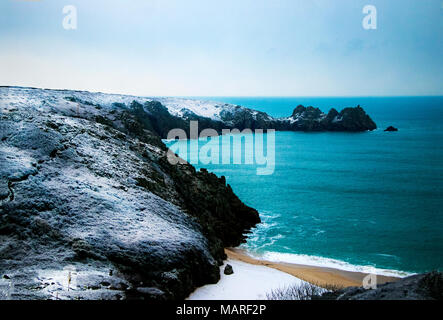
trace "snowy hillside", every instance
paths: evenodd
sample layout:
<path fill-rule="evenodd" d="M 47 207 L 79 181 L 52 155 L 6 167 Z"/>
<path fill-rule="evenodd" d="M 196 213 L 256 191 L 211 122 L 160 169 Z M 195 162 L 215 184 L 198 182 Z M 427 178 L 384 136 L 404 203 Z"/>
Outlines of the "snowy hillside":
<path fill-rule="evenodd" d="M 234 105 L 209 101 L 204 101 L 193 99 L 169 97 L 144 97 L 128 95 L 114 94 L 110 94 L 98 92 L 79 91 L 69 90 L 52 90 L 33 88 L 11 87 L 0 87 L 0 103 L 17 106 L 24 105 L 35 107 L 39 107 L 43 104 L 54 106 L 54 105 L 67 104 L 66 98 L 73 97 L 79 102 L 85 102 L 86 104 L 95 105 L 106 108 L 111 108 L 116 104 L 123 104 L 127 106 L 134 101 L 143 104 L 149 101 L 158 101 L 164 105 L 172 115 L 182 117 L 186 114 L 192 113 L 198 116 L 209 118 L 213 120 L 221 120 L 220 114 L 223 110 L 227 111 L 231 111 L 235 109 Z"/>
<path fill-rule="evenodd" d="M 260 221 L 257 211 L 244 205 L 227 184 L 226 180 L 206 171 L 197 171 L 190 164 L 171 165 L 167 159 L 167 147 L 162 143 L 159 133 L 164 127 L 183 124 L 185 120 L 170 116 L 160 103 L 144 98 L 73 91 L 2 87 L 0 91 L 0 265 L 2 280 L 12 279 L 14 284 L 13 299 L 123 299 L 142 298 L 154 300 L 184 299 L 197 287 L 217 281 L 220 275 L 218 266 L 224 258 L 224 248 L 239 245 L 245 238 L 244 232 Z"/>
<path fill-rule="evenodd" d="M 199 120 L 199 129 L 211 128 L 221 132 L 223 128 L 234 129 L 273 129 L 281 131 L 339 131 L 358 132 L 377 129 L 376 125 L 360 106 L 345 108 L 340 112 L 332 108 L 327 114 L 311 106 L 305 107 L 301 105 L 297 106 L 290 117 L 284 118 L 274 118 L 263 112 L 230 104 L 186 98 L 166 97 L 144 97 L 116 94 L 95 93 L 86 91 L 60 90 L 14 87 L 0 87 L 0 106 L 34 108 L 41 111 L 50 109 L 54 111 L 63 109 L 78 114 L 91 113 L 99 116 L 101 108 L 109 111 L 127 109 L 134 103 L 144 110 L 152 123 L 148 130 L 156 133 L 162 138 L 166 138 L 167 132 L 172 129 L 177 128 L 188 129 L 190 120 Z"/>

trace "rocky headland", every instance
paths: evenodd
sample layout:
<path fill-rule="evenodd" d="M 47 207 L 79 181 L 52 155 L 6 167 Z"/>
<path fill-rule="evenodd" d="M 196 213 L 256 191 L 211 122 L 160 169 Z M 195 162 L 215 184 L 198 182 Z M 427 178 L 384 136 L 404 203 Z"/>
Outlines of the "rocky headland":
<path fill-rule="evenodd" d="M 172 165 L 166 160 L 167 149 L 161 140 L 171 128 L 189 129 L 189 120 L 199 120 L 199 129 L 239 128 L 316 131 L 371 131 L 377 127 L 361 107 L 343 109 L 340 113 L 333 109 L 327 115 L 312 107 L 297 107 L 289 118 L 275 119 L 264 113 L 232 105 L 217 105 L 183 99 L 165 98 L 155 99 L 79 91 L 10 87 L 0 87 L 0 293 L 14 299 L 117 299 L 142 298 L 163 300 L 184 298 L 197 287 L 218 281 L 220 265 L 225 257 L 224 248 L 237 246 L 244 241 L 246 233 L 260 221 L 258 212 L 242 203 L 224 179 L 204 170 L 198 171 L 187 163 Z"/>
<path fill-rule="evenodd" d="M 443 273 L 435 271 L 424 274 L 419 274 L 410 276 L 402 279 L 395 282 L 391 282 L 380 285 L 373 289 L 370 288 L 366 289 L 362 287 L 351 287 L 326 293 L 322 294 L 324 295 L 314 297 L 314 299 L 350 300 L 443 300 Z"/>
<path fill-rule="evenodd" d="M 105 106 L 82 100 L 71 92 L 0 88 L 0 279 L 0 290 L 9 291 L 12 299 L 114 299 L 137 298 L 160 299 L 183 299 L 195 288 L 204 284 L 218 282 L 219 266 L 225 257 L 224 247 L 239 245 L 244 239 L 244 233 L 260 221 L 257 211 L 244 205 L 233 192 L 225 180 L 203 170 L 198 172 L 189 164 L 171 165 L 166 158 L 167 150 L 150 119 L 155 103 L 145 109 L 134 103 L 124 107 L 116 104 Z"/>
<path fill-rule="evenodd" d="M 118 112 L 122 110 L 129 109 L 142 120 L 145 129 L 165 140 L 169 131 L 176 128 L 183 129 L 189 134 L 190 121 L 198 121 L 198 132 L 208 128 L 214 129 L 219 133 L 224 129 L 273 129 L 281 131 L 331 131 L 354 132 L 372 131 L 378 127 L 361 106 L 344 108 L 339 112 L 333 108 L 327 113 L 322 112 L 319 108 L 307 107 L 300 105 L 295 108 L 290 116 L 283 118 L 274 118 L 266 113 L 237 105 L 182 98 L 153 98 L 114 94 L 95 93 L 84 91 L 38 89 L 34 88 L 9 87 L 0 87 L 3 92 L 8 91 L 11 103 L 17 103 L 11 97 L 15 96 L 23 102 L 27 101 L 31 104 L 39 101 L 51 105 L 55 102 L 65 104 L 70 103 L 74 109 L 79 108 L 79 114 L 86 107 L 96 108 L 96 122 L 106 122 L 109 117 L 98 110 Z"/>

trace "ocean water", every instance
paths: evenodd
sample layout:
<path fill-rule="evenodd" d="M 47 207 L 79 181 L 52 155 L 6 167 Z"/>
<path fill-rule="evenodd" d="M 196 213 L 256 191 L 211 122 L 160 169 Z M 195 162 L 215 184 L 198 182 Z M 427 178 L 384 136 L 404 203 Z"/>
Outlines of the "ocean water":
<path fill-rule="evenodd" d="M 205 167 L 219 176 L 224 176 L 242 201 L 258 210 L 263 222 L 250 235 L 244 247 L 253 254 L 271 260 L 330 266 L 350 270 L 371 271 L 375 267 L 379 273 L 391 274 L 396 271 L 411 272 L 423 272 L 443 268 L 443 97 L 337 98 L 253 98 L 213 97 L 208 99 L 241 105 L 263 111 L 275 117 L 289 116 L 298 104 L 313 105 L 327 112 L 331 106 L 339 110 L 347 106 L 361 105 L 379 126 L 377 131 L 361 133 L 329 133 L 277 132 L 275 138 L 275 174 L 263 176 L 256 175 L 255 165 L 242 165 L 196 164 L 197 168 Z M 389 124 L 399 128 L 398 132 L 383 132 Z"/>

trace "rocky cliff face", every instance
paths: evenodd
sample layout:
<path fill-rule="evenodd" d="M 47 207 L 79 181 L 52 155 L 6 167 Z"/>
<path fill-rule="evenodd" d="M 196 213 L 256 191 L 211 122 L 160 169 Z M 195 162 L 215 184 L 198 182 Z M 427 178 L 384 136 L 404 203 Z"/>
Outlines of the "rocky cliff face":
<path fill-rule="evenodd" d="M 313 297 L 319 299 L 356 300 L 443 300 L 443 273 L 439 272 L 432 272 L 425 274 L 420 274 L 407 277 L 396 282 L 380 285 L 375 289 L 365 289 L 361 287 L 352 287 L 330 293 L 326 293 L 319 297 Z"/>
<path fill-rule="evenodd" d="M 294 109 L 293 113 L 290 117 L 283 121 L 288 123 L 289 130 L 298 131 L 346 131 L 350 132 L 371 131 L 377 128 L 376 124 L 373 121 L 360 106 L 353 108 L 345 108 L 340 112 L 333 108 L 326 114 L 322 112 L 319 108 L 315 108 L 311 106 L 307 107 L 300 105 Z"/>
<path fill-rule="evenodd" d="M 319 109 L 311 106 L 307 107 L 299 105 L 294 110 L 291 116 L 287 118 L 273 118 L 265 113 L 237 106 L 237 109 L 229 109 L 221 112 L 220 115 L 225 124 L 233 128 L 237 128 L 241 130 L 245 128 L 256 129 L 273 129 L 283 131 L 331 131 L 354 132 L 371 131 L 377 128 L 376 124 L 373 121 L 360 106 L 353 108 L 345 108 L 340 112 L 332 108 L 327 115 Z"/>
<path fill-rule="evenodd" d="M 143 104 L 134 100 L 129 102 L 118 96 L 69 91 L 46 90 L 26 88 L 0 88 L 0 279 L 0 295 L 7 294 L 16 299 L 76 298 L 101 299 L 145 298 L 152 299 L 183 299 L 196 287 L 218 281 L 220 264 L 225 257 L 223 247 L 239 245 L 244 239 L 244 233 L 260 221 L 257 211 L 244 205 L 236 196 L 225 180 L 203 170 L 198 172 L 188 164 L 171 165 L 166 159 L 166 148 L 160 139 L 166 127 L 172 124 L 184 125 L 180 117 L 172 116 L 161 103 L 147 101 Z"/>
<path fill-rule="evenodd" d="M 166 158 L 167 149 L 161 141 L 173 127 L 189 130 L 189 120 L 199 120 L 199 129 L 212 128 L 219 132 L 224 128 L 238 128 L 317 131 L 324 130 L 357 131 L 372 130 L 376 126 L 360 107 L 345 109 L 339 113 L 333 109 L 326 115 L 316 108 L 298 106 L 289 119 L 275 119 L 262 112 L 231 105 L 172 98 L 149 98 L 78 91 L 9 87 L 0 87 L 0 278 L 0 296 L 6 286 L 13 298 L 70 298 L 107 299 L 142 297 L 153 299 L 180 299 L 186 297 L 195 287 L 218 281 L 220 264 L 225 257 L 223 247 L 239 245 L 244 239 L 244 233 L 260 221 L 257 211 L 244 205 L 236 196 L 225 180 L 203 170 L 198 172 L 188 164 L 171 165 Z"/>

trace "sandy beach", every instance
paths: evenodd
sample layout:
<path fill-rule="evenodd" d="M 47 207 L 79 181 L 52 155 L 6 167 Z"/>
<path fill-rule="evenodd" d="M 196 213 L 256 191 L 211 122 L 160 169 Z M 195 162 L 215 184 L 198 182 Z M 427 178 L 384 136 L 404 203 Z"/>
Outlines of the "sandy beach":
<path fill-rule="evenodd" d="M 322 287 L 329 286 L 343 287 L 356 286 L 362 286 L 363 278 L 368 275 L 365 273 L 348 271 L 332 268 L 289 263 L 267 261 L 254 258 L 249 255 L 243 250 L 236 248 L 225 249 L 228 258 L 220 269 L 221 280 L 215 284 L 206 285 L 195 290 L 188 298 L 190 300 L 262 300 L 267 298 L 267 294 L 274 290 L 283 288 L 308 282 Z M 387 276 L 377 275 L 376 279 L 378 284 L 396 281 L 401 278 Z M 223 271 L 226 264 L 230 264 L 233 268 L 235 274 L 229 275 L 225 275 Z"/>
<path fill-rule="evenodd" d="M 368 275 L 366 273 L 347 271 L 338 269 L 305 265 L 280 262 L 280 263 L 256 259 L 250 256 L 243 250 L 235 248 L 224 249 L 230 259 L 236 260 L 255 265 L 269 267 L 289 274 L 300 279 L 320 286 L 329 285 L 343 287 L 358 286 L 362 286 L 363 278 Z M 387 276 L 377 275 L 377 284 L 396 281 L 401 278 Z"/>

